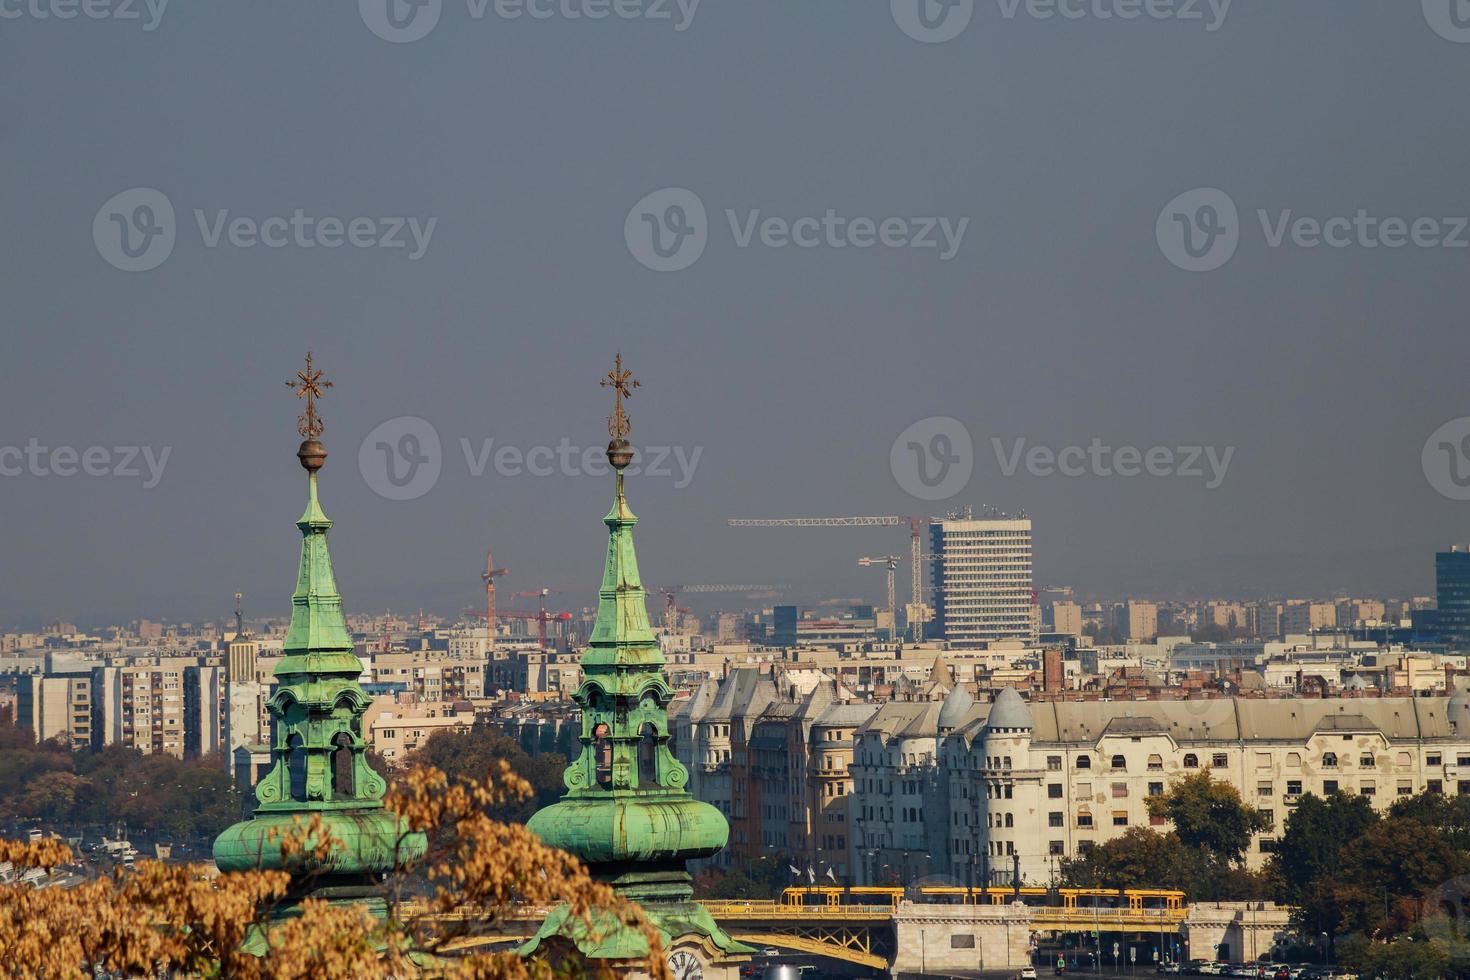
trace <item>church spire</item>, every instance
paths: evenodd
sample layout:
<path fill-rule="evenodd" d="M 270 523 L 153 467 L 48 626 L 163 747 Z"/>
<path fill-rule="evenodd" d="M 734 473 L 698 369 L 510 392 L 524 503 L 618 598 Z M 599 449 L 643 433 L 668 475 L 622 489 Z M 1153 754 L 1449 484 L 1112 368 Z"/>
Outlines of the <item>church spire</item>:
<path fill-rule="evenodd" d="M 290 866 L 298 880 L 297 895 L 317 894 L 336 900 L 371 900 L 377 879 L 425 849 L 423 836 L 409 833 L 383 806 L 386 780 L 369 766 L 362 720 L 371 700 L 358 683 L 363 668 L 345 624 L 327 542 L 331 525 L 318 498 L 318 474 L 327 459 L 314 400 L 331 387 L 308 353 L 306 368 L 288 383 L 307 404 L 297 426 L 304 439 L 296 455 L 307 476 L 307 504 L 297 526 L 303 538 L 285 651 L 274 672 L 277 687 L 267 703 L 272 723 L 272 765 L 254 788 L 256 804 L 252 817 L 225 830 L 213 845 L 216 863 L 223 871 L 284 867 L 278 839 L 299 821 L 320 814 L 329 833 L 343 844 L 324 867 Z"/>
<path fill-rule="evenodd" d="M 608 418 L 608 459 L 616 474 L 613 507 L 603 520 L 609 535 L 595 626 L 581 661 L 584 682 L 572 697 L 581 709 L 580 751 L 563 776 L 568 791 L 561 801 L 534 814 L 527 826 L 548 845 L 568 851 L 586 862 L 594 876 L 610 883 L 623 896 L 641 904 L 671 946 L 684 939 L 728 957 L 752 952 L 725 933 L 692 897 L 692 881 L 685 862 L 718 854 L 728 841 L 729 825 L 717 809 L 688 793 L 689 770 L 672 755 L 667 710 L 674 693 L 663 673 L 664 657 L 649 623 L 632 534 L 637 521 L 625 498 L 624 471 L 632 461 L 631 425 L 622 403 L 639 384 L 623 367 L 620 354 L 602 384 L 614 389 L 614 411 Z M 584 956 L 603 961 L 628 959 L 648 950 L 640 933 L 618 928 L 591 934 L 559 908 L 521 952 L 530 956 L 551 936 L 570 938 Z"/>

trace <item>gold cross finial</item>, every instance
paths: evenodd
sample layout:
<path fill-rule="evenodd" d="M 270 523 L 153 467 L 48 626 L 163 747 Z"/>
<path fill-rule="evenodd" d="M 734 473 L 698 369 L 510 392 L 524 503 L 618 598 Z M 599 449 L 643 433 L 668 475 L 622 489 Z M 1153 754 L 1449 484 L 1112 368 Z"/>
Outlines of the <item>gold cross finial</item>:
<path fill-rule="evenodd" d="M 615 368 L 600 381 L 600 386 L 613 388 L 615 393 L 615 405 L 613 414 L 608 417 L 608 432 L 613 439 L 623 439 L 629 434 L 631 427 L 629 418 L 623 409 L 623 398 L 632 396 L 632 389 L 641 387 L 641 382 L 632 378 L 631 372 L 623 369 L 620 351 L 615 357 Z"/>
<path fill-rule="evenodd" d="M 333 382 L 325 380 L 322 370 L 314 369 L 312 352 L 308 351 L 306 355 L 306 365 L 305 370 L 297 372 L 295 378 L 286 381 L 287 386 L 293 389 L 299 398 L 305 398 L 306 402 L 305 412 L 298 418 L 298 431 L 305 439 L 316 439 L 323 432 L 323 422 L 316 414 L 315 399 L 323 396 L 324 391 L 333 387 Z"/>

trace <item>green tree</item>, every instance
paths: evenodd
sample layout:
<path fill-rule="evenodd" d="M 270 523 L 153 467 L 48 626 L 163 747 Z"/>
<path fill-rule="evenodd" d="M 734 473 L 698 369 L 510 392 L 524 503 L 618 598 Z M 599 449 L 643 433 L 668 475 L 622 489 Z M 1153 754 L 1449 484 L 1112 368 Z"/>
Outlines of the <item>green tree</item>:
<path fill-rule="evenodd" d="M 1148 798 L 1147 805 L 1150 815 L 1170 820 L 1180 841 L 1187 847 L 1205 852 L 1221 866 L 1240 862 L 1255 833 L 1270 828 L 1266 818 L 1245 804 L 1235 787 L 1225 782 L 1214 780 L 1207 769 L 1176 779 L 1163 794 Z"/>
<path fill-rule="evenodd" d="M 452 780 L 480 781 L 498 761 L 506 761 L 515 773 L 530 783 L 534 795 L 525 800 L 507 802 L 502 810 L 491 814 L 494 819 L 523 823 L 537 810 L 557 801 L 566 792 L 563 776 L 568 760 L 560 755 L 549 753 L 533 756 L 527 754 L 516 741 L 487 727 L 476 726 L 470 729 L 446 729 L 436 732 L 407 760 L 410 766 L 430 766 L 443 772 Z"/>
<path fill-rule="evenodd" d="M 1470 855 L 1456 848 L 1442 831 L 1406 817 L 1392 817 L 1376 822 L 1358 838 L 1348 842 L 1339 853 L 1338 866 L 1320 878 L 1321 887 L 1312 894 L 1313 902 L 1330 902 L 1330 906 L 1313 908 L 1325 919 L 1337 916 L 1336 931 L 1360 933 L 1376 939 L 1387 939 L 1410 932 L 1422 918 L 1424 898 L 1437 887 L 1470 869 Z"/>
<path fill-rule="evenodd" d="M 1162 834 L 1146 828 L 1133 827 L 1120 836 L 1087 849 L 1075 858 L 1064 860 L 1060 869 L 1063 882 L 1067 886 L 1101 888 L 1183 887 L 1192 858 L 1175 833 Z"/>
<path fill-rule="evenodd" d="M 1282 879 L 1286 897 L 1293 902 L 1300 902 L 1318 879 L 1337 864 L 1339 853 L 1347 843 L 1358 838 L 1379 819 L 1366 797 L 1338 794 L 1325 798 L 1306 793 L 1289 815 L 1273 862 Z"/>

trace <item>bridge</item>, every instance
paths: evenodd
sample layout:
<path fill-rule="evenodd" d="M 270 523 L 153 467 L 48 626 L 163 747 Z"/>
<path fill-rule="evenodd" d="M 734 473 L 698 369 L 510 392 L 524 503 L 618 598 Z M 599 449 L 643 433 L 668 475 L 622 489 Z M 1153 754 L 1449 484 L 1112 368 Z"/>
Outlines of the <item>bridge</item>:
<path fill-rule="evenodd" d="M 1250 959 L 1265 951 L 1287 926 L 1288 910 L 1265 903 L 1222 903 L 1174 909 L 1074 908 L 1039 906 L 900 902 L 896 905 L 795 906 L 776 901 L 744 900 L 701 902 L 735 939 L 757 948 L 822 957 L 862 967 L 892 972 L 1017 970 L 1031 962 L 1032 939 L 1039 933 L 1072 933 L 1110 935 L 1139 944 L 1158 943 L 1175 936 L 1204 956 L 1223 945 L 1232 959 Z M 523 909 L 495 935 L 467 939 L 462 945 L 500 944 L 527 940 L 548 909 Z"/>

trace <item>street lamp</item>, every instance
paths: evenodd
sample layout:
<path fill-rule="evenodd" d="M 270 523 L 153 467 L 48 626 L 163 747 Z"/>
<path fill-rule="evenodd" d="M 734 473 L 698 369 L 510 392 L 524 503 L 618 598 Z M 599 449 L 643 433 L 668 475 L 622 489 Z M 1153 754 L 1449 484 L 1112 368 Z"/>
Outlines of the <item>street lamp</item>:
<path fill-rule="evenodd" d="M 1331 945 L 1329 933 L 1324 931 L 1320 934 L 1323 941 L 1324 955 L 1326 961 L 1325 965 L 1330 969 L 1331 965 Z"/>

